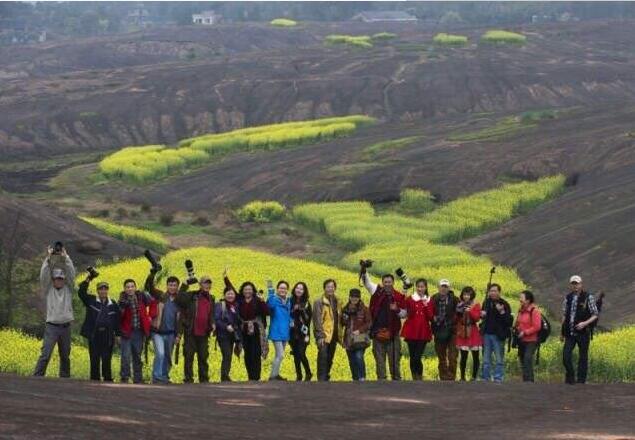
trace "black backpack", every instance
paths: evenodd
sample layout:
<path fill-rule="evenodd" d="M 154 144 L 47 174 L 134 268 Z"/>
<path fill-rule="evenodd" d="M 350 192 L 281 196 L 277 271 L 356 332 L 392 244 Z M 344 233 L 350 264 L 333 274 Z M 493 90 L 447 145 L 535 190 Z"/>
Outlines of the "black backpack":
<path fill-rule="evenodd" d="M 538 341 L 539 345 L 545 343 L 551 333 L 551 325 L 549 321 L 544 314 L 541 313 L 541 328 L 538 334 Z"/>

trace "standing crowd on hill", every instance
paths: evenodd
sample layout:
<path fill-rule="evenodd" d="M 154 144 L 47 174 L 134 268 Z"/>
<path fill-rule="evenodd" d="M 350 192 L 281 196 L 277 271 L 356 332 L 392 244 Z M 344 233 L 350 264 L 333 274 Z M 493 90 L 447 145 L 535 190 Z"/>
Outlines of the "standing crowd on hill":
<path fill-rule="evenodd" d="M 79 284 L 78 295 L 87 310 L 80 334 L 87 339 L 90 359 L 90 379 L 113 381 L 111 362 L 114 346 L 119 345 L 121 352 L 120 382 L 142 383 L 143 352 L 147 361 L 147 340 L 153 343 L 152 383 L 170 384 L 170 370 L 179 362 L 181 345 L 183 353 L 184 382 L 194 383 L 194 358 L 197 362 L 198 383 L 207 383 L 210 379 L 208 362 L 210 337 L 214 334 L 221 352 L 220 380 L 231 381 L 232 358 L 242 356 L 249 381 L 260 381 L 262 373 L 262 360 L 269 356 L 270 340 L 273 346 L 273 359 L 268 380 L 285 381 L 280 372 L 288 344 L 291 348 L 297 381 L 310 381 L 314 375 L 307 353 L 312 327 L 314 341 L 317 346 L 316 373 L 318 381 L 329 381 L 335 355 L 339 347 L 346 351 L 353 381 L 366 381 L 365 351 L 372 346 L 377 380 L 401 380 L 402 338 L 407 346 L 412 380 L 424 380 L 423 356 L 427 345 L 432 342 L 438 359 L 438 377 L 445 381 L 456 381 L 458 365 L 460 381 L 468 380 L 467 364 L 471 357 L 469 380 L 503 382 L 505 353 L 513 346 L 517 350 L 523 381 L 534 382 L 534 360 L 538 358 L 540 345 L 550 334 L 550 325 L 536 305 L 533 292 L 526 290 L 519 294 L 519 309 L 515 318 L 508 302 L 501 296 L 502 286 L 490 282 L 485 300 L 479 305 L 474 287 L 466 286 L 456 296 L 448 279 L 439 280 L 437 293 L 430 295 L 427 281 L 422 278 L 412 283 L 400 268 L 396 271 L 403 284 L 403 293 L 395 287 L 396 279 L 391 273 L 383 275 L 379 284 L 373 282 L 367 270 L 373 262 L 360 260 L 360 281 L 370 295 L 370 303 L 365 305 L 359 288 L 351 288 L 345 301 L 338 293 L 336 279 L 324 280 L 322 295 L 311 303 L 307 283 L 297 282 L 291 289 L 288 281 L 267 282 L 267 297 L 249 280 L 236 289 L 225 269 L 222 299 L 217 301 L 212 294 L 212 278 L 206 275 L 196 279 L 191 261 L 186 262 L 188 277 L 182 284 L 176 276 L 167 277 L 164 291 L 156 286 L 155 277 L 162 267 L 147 253 L 151 268 L 141 291 L 133 279 L 126 279 L 117 301 L 109 296 L 110 286 L 105 282 L 97 282 L 95 295 L 88 293 L 91 281 L 99 275 L 90 267 L 86 279 Z M 75 290 L 76 269 L 60 242 L 49 248 L 40 273 L 41 288 L 46 298 L 46 322 L 41 354 L 33 375 L 44 376 L 55 344 L 60 352 L 59 377 L 70 377 L 71 324 L 74 319 L 72 301 Z M 564 342 L 563 359 L 567 384 L 586 383 L 589 345 L 601 308 L 601 302 L 583 288 L 581 276 L 573 275 L 570 279 L 569 290 L 562 304 L 561 338 Z M 572 352 L 577 345 L 579 352 L 577 370 L 573 367 Z"/>

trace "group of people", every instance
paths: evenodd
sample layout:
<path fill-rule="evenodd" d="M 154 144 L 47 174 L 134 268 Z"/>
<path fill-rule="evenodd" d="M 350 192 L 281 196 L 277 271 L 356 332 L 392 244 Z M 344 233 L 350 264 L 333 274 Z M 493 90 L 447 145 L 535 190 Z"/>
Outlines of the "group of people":
<path fill-rule="evenodd" d="M 217 302 L 212 294 L 212 279 L 208 276 L 195 277 L 192 271 L 183 283 L 175 276 L 167 277 L 164 291 L 156 285 L 155 278 L 160 268 L 153 264 L 141 290 L 133 279 L 125 280 L 117 302 L 109 297 L 110 285 L 102 281 L 96 284 L 96 296 L 88 292 L 91 281 L 99 275 L 94 270 L 79 284 L 78 295 L 87 310 L 80 332 L 88 341 L 91 380 L 112 381 L 111 359 L 114 347 L 119 344 L 121 352 L 120 382 L 142 383 L 143 349 L 146 341 L 151 339 L 154 350 L 152 381 L 159 384 L 169 384 L 171 367 L 178 363 L 181 344 L 184 358 L 184 382 L 194 383 L 194 361 L 196 357 L 199 383 L 209 383 L 209 338 L 214 335 L 221 352 L 220 380 L 231 381 L 232 357 L 242 355 L 249 381 L 261 380 L 263 359 L 268 357 L 270 340 L 274 350 L 269 380 L 287 380 L 279 374 L 287 344 L 291 347 L 297 381 L 311 381 L 313 373 L 307 353 L 312 328 L 317 351 L 317 381 L 329 381 L 335 354 L 339 345 L 346 351 L 353 381 L 366 381 L 365 351 L 372 346 L 377 380 L 401 380 L 402 338 L 407 346 L 412 380 L 424 380 L 423 355 L 427 344 L 433 341 L 438 361 L 438 378 L 448 381 L 456 380 L 458 363 L 460 380 L 503 381 L 506 343 L 511 338 L 517 348 L 524 381 L 534 382 L 534 357 L 545 328 L 545 319 L 536 305 L 533 293 L 526 290 L 519 294 L 520 307 L 515 318 L 499 284 L 490 283 L 484 303 L 477 303 L 475 289 L 467 286 L 456 296 L 448 279 L 439 280 L 437 293 L 430 295 L 426 279 L 419 279 L 412 285 L 404 280 L 404 293 L 397 290 L 393 274 L 382 275 L 380 284 L 374 284 L 363 263 L 360 270 L 360 282 L 370 294 L 370 303 L 366 305 L 358 288 L 351 288 L 345 301 L 337 294 L 337 281 L 329 278 L 323 282 L 323 293 L 311 303 L 307 284 L 299 281 L 291 288 L 287 281 L 267 282 L 267 297 L 249 280 L 236 288 L 225 269 L 222 298 Z M 41 269 L 40 280 L 47 304 L 46 323 L 42 350 L 33 375 L 44 375 L 53 349 L 58 344 L 61 377 L 70 377 L 71 324 L 74 319 L 72 301 L 75 285 L 76 271 L 65 249 L 50 249 Z M 599 311 L 594 296 L 583 289 L 581 277 L 575 275 L 570 278 L 570 290 L 563 301 L 562 314 L 563 363 L 566 371 L 566 383 L 586 383 L 590 339 Z M 577 375 L 572 362 L 572 352 L 577 345 L 579 352 Z M 471 356 L 472 366 L 469 378 L 466 369 Z M 415 287 L 411 295 L 407 293 L 408 287 Z"/>

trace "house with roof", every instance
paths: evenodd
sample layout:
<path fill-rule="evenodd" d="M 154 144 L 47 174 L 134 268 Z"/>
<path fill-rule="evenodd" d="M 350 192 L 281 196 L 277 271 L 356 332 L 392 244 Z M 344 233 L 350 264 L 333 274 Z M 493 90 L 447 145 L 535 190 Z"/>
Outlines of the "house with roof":
<path fill-rule="evenodd" d="M 374 22 L 415 22 L 418 20 L 416 16 L 404 11 L 364 11 L 352 17 L 352 20 L 356 21 L 360 21 L 369 23 Z"/>
<path fill-rule="evenodd" d="M 203 11 L 197 14 L 192 14 L 192 23 L 200 25 L 213 25 L 219 23 L 223 17 L 212 10 L 206 10 L 208 11 Z"/>

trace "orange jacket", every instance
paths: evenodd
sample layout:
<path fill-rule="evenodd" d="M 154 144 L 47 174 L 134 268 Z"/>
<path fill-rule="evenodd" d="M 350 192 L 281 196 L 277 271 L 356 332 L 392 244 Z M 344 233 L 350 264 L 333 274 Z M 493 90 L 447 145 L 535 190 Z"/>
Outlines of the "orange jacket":
<path fill-rule="evenodd" d="M 541 314 L 539 309 L 532 304 L 519 310 L 515 326 L 518 332 L 522 331 L 524 335 L 520 339 L 524 342 L 538 342 L 538 334 L 541 329 L 542 324 L 541 321 Z"/>

